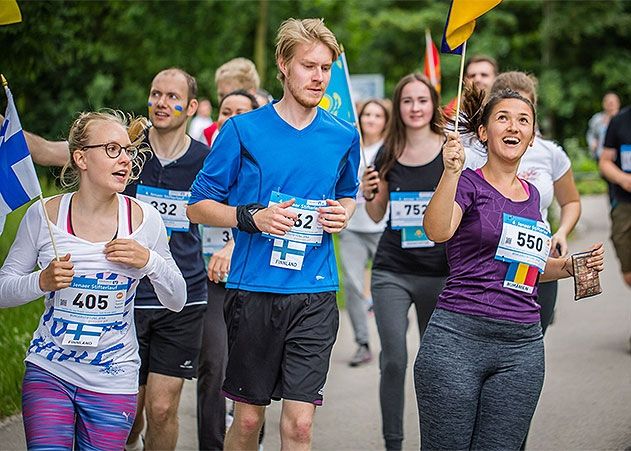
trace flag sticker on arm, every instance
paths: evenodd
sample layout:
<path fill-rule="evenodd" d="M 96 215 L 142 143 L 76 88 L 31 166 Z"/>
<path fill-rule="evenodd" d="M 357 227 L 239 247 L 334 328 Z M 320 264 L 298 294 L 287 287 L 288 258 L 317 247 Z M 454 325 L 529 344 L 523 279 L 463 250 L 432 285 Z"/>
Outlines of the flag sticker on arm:
<path fill-rule="evenodd" d="M 306 245 L 307 244 L 280 239 L 274 239 L 270 263 L 271 266 L 294 270 L 301 270 L 306 252 Z"/>
<path fill-rule="evenodd" d="M 7 97 L 7 107 L 4 121 L 0 130 L 0 178 L 2 182 L 0 186 L 0 216 L 4 216 L 42 194 L 41 189 L 23 132 L 10 90 L 5 85 L 5 90 Z"/>

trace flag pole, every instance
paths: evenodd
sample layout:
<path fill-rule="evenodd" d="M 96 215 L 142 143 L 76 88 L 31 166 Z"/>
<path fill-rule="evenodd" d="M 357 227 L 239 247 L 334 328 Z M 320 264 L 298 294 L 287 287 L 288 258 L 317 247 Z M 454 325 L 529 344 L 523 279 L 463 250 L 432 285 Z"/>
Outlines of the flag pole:
<path fill-rule="evenodd" d="M 458 128 L 460 112 L 462 91 L 463 80 L 465 59 L 466 55 L 466 51 L 467 41 L 464 41 L 463 46 L 461 57 L 461 61 L 458 86 L 457 103 L 456 115 L 455 122 L 455 132 L 458 133 Z"/>
<path fill-rule="evenodd" d="M 434 55 L 433 48 L 430 44 L 431 38 L 431 34 L 429 28 L 425 28 L 426 50 L 426 54 L 430 61 L 428 61 L 428 65 L 430 77 L 430 80 L 436 89 L 437 82 L 436 67 L 436 62 L 434 59 Z"/>
<path fill-rule="evenodd" d="M 342 44 L 340 44 L 340 48 L 342 52 L 341 56 L 343 60 L 343 64 L 347 86 L 348 89 L 354 116 L 356 119 L 355 127 L 358 130 L 360 143 L 360 153 L 366 167 L 370 165 L 366 158 L 364 148 L 363 140 L 360 126 L 359 122 L 360 120 L 357 114 L 351 88 L 350 81 L 350 75 L 348 70 L 348 66 L 345 55 L 345 50 Z"/>
<path fill-rule="evenodd" d="M 46 220 L 49 234 L 53 248 L 56 261 L 60 261 L 55 239 L 52 231 L 51 222 L 46 209 L 45 206 L 44 199 L 42 194 L 40 191 L 39 198 Z"/>
<path fill-rule="evenodd" d="M 40 188 L 39 197 L 46 220 L 47 224 L 48 231 L 50 236 L 56 260 L 59 261 L 59 255 L 57 249 L 56 242 L 52 230 L 50 219 L 47 212 L 45 208 L 44 199 L 41 190 L 41 186 Z M 9 88 L 8 87 L 8 82 L 2 73 L 0 76 L 2 85 L 6 92 Z"/>

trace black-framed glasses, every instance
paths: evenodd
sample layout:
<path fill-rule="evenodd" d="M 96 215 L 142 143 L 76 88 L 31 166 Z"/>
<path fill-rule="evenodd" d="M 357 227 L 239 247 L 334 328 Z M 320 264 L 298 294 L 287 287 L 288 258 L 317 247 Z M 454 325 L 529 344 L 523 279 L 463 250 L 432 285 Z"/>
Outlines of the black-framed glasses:
<path fill-rule="evenodd" d="M 124 150 L 130 159 L 134 159 L 138 155 L 139 149 L 135 146 L 130 146 L 124 147 L 114 141 L 109 143 L 100 144 L 84 146 L 80 150 L 103 147 L 108 157 L 115 159 L 119 157 Z"/>

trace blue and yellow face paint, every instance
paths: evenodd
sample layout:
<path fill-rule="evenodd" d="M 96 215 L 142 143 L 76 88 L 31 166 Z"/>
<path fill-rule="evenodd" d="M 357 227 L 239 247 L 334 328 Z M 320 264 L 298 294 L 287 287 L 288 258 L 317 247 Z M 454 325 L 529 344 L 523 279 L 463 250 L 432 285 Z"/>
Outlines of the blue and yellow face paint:
<path fill-rule="evenodd" d="M 153 103 L 149 101 L 147 105 L 148 107 L 148 112 L 151 113 L 153 108 Z"/>
<path fill-rule="evenodd" d="M 175 105 L 174 108 L 175 111 L 174 114 L 177 118 L 178 117 L 182 114 L 183 110 L 183 107 L 180 105 Z"/>

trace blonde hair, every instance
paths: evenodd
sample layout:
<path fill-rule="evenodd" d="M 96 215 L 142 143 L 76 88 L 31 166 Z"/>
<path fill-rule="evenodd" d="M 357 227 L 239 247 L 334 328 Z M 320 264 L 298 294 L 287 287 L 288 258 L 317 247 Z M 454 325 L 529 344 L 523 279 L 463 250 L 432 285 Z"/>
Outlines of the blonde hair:
<path fill-rule="evenodd" d="M 537 87 L 538 83 L 537 78 L 533 75 L 518 71 L 512 71 L 499 74 L 492 85 L 491 94 L 493 94 L 506 89 L 511 89 L 514 91 L 521 92 L 527 95 L 535 106 L 537 103 Z"/>
<path fill-rule="evenodd" d="M 151 151 L 148 145 L 143 142 L 146 130 L 149 123 L 147 119 L 141 116 L 135 117 L 126 115 L 121 111 L 108 109 L 97 112 L 81 112 L 70 127 L 68 138 L 69 160 L 61 170 L 60 181 L 63 188 L 72 189 L 78 187 L 80 180 L 80 172 L 73 158 L 74 152 L 82 149 L 88 144 L 92 125 L 98 121 L 112 122 L 120 125 L 126 129 L 132 145 L 138 147 L 139 151 L 137 156 L 131 161 L 132 169 L 129 181 L 137 180 L 148 155 Z"/>
<path fill-rule="evenodd" d="M 260 79 L 255 65 L 250 59 L 239 57 L 231 60 L 225 63 L 218 68 L 215 73 L 215 85 L 221 82 L 227 80 L 237 85 L 237 88 L 247 90 L 249 91 L 258 89 L 260 85 Z"/>
<path fill-rule="evenodd" d="M 306 44 L 320 42 L 329 48 L 333 55 L 333 62 L 337 59 L 342 52 L 335 36 L 324 24 L 324 19 L 308 18 L 310 19 L 297 19 L 291 18 L 284 21 L 279 28 L 276 40 L 276 47 L 275 56 L 277 64 L 282 59 L 286 64 L 294 57 L 296 46 L 300 44 Z M 279 70 L 277 77 L 281 82 L 284 82 L 284 74 Z"/>

